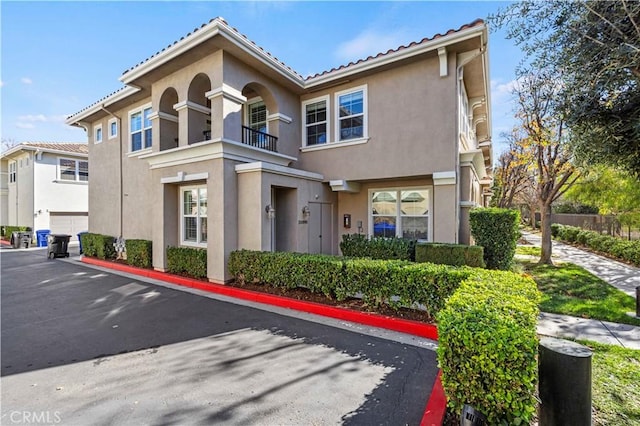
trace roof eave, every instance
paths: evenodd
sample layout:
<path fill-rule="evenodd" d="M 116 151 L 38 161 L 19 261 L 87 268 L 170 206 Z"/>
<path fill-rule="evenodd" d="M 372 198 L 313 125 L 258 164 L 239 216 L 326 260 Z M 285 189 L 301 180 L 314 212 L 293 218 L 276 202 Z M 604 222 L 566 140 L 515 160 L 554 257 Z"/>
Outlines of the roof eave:
<path fill-rule="evenodd" d="M 236 31 L 220 20 L 215 20 L 202 28 L 195 33 L 163 51 L 132 69 L 124 73 L 119 79 L 123 84 L 131 84 L 149 72 L 170 61 L 200 44 L 216 36 L 221 36 L 277 72 L 291 82 L 303 89 L 304 83 L 302 77 L 273 58 L 255 44 L 250 42 Z"/>
<path fill-rule="evenodd" d="M 483 41 L 486 28 L 486 24 L 480 24 L 473 27 L 457 31 L 457 32 L 424 42 L 418 45 L 406 48 L 395 52 L 382 55 L 376 58 L 372 58 L 356 64 L 308 79 L 305 84 L 305 88 L 312 88 L 324 84 L 375 68 L 431 51 L 456 43 L 476 37 L 480 35 Z"/>
<path fill-rule="evenodd" d="M 88 158 L 88 153 L 82 153 L 63 150 L 58 150 L 47 148 L 40 147 L 36 146 L 24 145 L 20 144 L 8 150 L 1 155 L 2 158 L 11 158 L 17 153 L 21 151 L 28 151 L 50 153 L 50 154 L 72 156 Z"/>
<path fill-rule="evenodd" d="M 68 117 L 64 122 L 68 125 L 80 125 L 83 120 L 99 111 L 104 107 L 109 106 L 134 94 L 140 91 L 142 89 L 131 86 L 127 86 L 122 89 L 94 104 L 82 111 Z"/>

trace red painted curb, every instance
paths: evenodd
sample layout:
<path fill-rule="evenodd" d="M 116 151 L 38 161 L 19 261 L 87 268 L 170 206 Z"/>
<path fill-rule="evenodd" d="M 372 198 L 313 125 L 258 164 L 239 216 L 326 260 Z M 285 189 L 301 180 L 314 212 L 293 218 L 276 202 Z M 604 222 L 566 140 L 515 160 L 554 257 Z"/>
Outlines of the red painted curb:
<path fill-rule="evenodd" d="M 431 394 L 424 413 L 420 426 L 440 426 L 442 424 L 446 410 L 447 401 L 441 381 L 442 370 L 439 370 L 434 383 Z"/>
<path fill-rule="evenodd" d="M 310 302 L 302 301 L 279 296 L 242 289 L 225 285 L 206 282 L 176 275 L 83 256 L 81 262 L 93 265 L 103 267 L 167 282 L 245 300 L 266 304 L 348 321 L 406 333 L 434 340 L 438 340 L 437 327 L 433 325 L 375 314 L 357 311 Z M 421 426 L 442 425 L 446 408 L 446 400 L 440 379 L 441 371 L 439 371 L 437 376 L 421 422 Z"/>
<path fill-rule="evenodd" d="M 0 245 L 2 245 L 11 246 L 11 242 L 6 240 L 0 240 Z"/>

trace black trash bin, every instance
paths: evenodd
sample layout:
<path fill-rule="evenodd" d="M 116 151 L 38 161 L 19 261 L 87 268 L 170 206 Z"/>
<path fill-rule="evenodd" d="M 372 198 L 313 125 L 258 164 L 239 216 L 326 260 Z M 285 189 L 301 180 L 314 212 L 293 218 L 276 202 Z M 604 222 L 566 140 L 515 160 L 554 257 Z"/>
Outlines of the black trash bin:
<path fill-rule="evenodd" d="M 49 234 L 47 239 L 48 245 L 47 244 L 48 250 L 47 249 L 48 258 L 65 257 L 69 257 L 68 246 L 69 241 L 71 236 L 63 234 Z"/>

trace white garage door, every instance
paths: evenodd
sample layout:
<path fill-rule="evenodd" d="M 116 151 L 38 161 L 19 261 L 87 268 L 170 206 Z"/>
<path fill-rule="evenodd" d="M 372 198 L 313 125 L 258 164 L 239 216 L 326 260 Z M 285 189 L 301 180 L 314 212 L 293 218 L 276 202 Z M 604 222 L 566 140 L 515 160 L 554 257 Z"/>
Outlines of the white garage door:
<path fill-rule="evenodd" d="M 77 241 L 77 233 L 88 230 L 88 213 L 50 212 L 50 229 L 52 234 L 66 234 L 72 236 L 70 241 Z"/>

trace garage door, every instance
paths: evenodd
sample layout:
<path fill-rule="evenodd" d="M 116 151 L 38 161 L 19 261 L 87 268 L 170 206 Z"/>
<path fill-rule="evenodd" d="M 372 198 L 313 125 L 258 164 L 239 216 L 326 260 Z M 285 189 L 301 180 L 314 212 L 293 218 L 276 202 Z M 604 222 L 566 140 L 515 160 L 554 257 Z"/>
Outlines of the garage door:
<path fill-rule="evenodd" d="M 52 234 L 67 234 L 72 236 L 71 241 L 77 241 L 77 233 L 88 230 L 88 213 L 84 212 L 79 213 L 57 212 L 50 212 L 50 229 Z"/>

